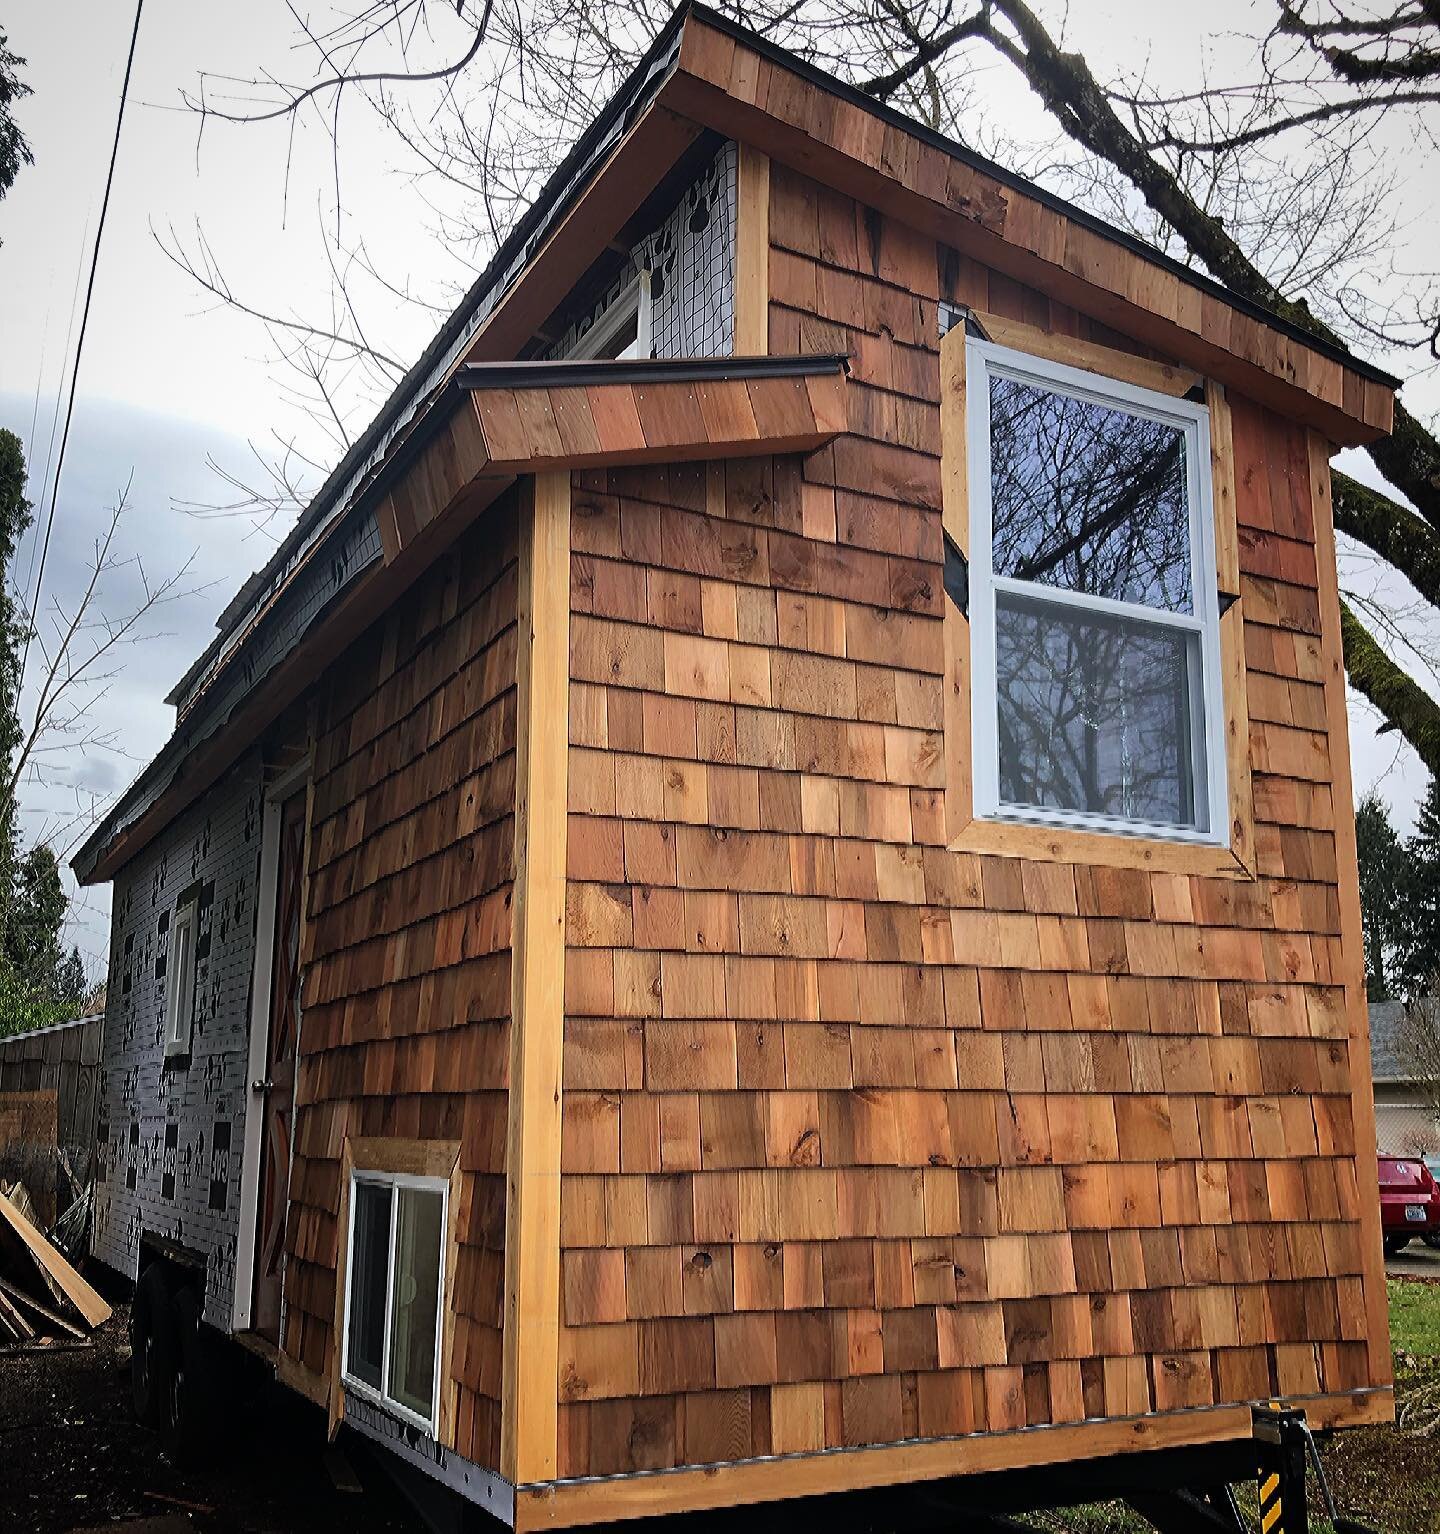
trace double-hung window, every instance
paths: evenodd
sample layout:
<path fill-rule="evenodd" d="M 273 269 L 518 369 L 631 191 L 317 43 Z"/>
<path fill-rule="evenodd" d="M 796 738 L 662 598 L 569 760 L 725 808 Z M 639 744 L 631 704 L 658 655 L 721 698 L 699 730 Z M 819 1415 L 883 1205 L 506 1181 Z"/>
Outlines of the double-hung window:
<path fill-rule="evenodd" d="M 343 1373 L 348 1384 L 434 1436 L 438 1418 L 441 1325 L 440 1304 L 443 1292 L 447 1223 L 448 1183 L 442 1179 L 355 1171 L 351 1181 Z"/>
<path fill-rule="evenodd" d="M 196 949 L 198 925 L 198 899 L 194 894 L 182 898 L 171 918 L 166 959 L 165 1028 L 165 1057 L 169 1059 L 190 1054 L 196 967 Z"/>
<path fill-rule="evenodd" d="M 1208 415 L 1204 406 L 971 338 L 966 344 L 970 509 L 970 591 L 974 809 L 977 817 L 1224 844 L 1228 818 Z"/>

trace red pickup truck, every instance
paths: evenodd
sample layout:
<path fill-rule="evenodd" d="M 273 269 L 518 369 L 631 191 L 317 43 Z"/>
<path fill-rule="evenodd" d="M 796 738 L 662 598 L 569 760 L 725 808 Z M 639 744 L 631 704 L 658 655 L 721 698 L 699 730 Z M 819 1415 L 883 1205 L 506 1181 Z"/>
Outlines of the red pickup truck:
<path fill-rule="evenodd" d="M 1414 1237 L 1434 1238 L 1440 1242 L 1440 1187 L 1422 1158 L 1382 1155 L 1377 1158 L 1384 1252 L 1392 1257 Z"/>

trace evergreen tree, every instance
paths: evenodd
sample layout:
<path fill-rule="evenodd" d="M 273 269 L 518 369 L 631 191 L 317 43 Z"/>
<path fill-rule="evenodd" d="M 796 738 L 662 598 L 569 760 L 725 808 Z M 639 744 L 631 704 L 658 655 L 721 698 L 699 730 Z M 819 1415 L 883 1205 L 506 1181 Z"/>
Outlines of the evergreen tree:
<path fill-rule="evenodd" d="M 1402 887 L 1397 891 L 1398 923 L 1400 928 L 1399 955 L 1396 968 L 1399 992 L 1407 998 L 1440 993 L 1440 779 L 1432 778 L 1418 814 L 1415 833 L 1405 841 Z"/>
<path fill-rule="evenodd" d="M 13 117 L 12 108 L 15 103 L 31 94 L 30 88 L 21 81 L 16 73 L 17 67 L 25 64 L 26 60 L 8 51 L 6 34 L 0 30 L 0 199 L 4 198 L 22 166 L 34 163 L 28 142 Z"/>
<path fill-rule="evenodd" d="M 68 904 L 54 851 L 44 844 L 22 851 L 17 810 L 13 795 L 0 799 L 0 1036 L 76 1016 L 87 986 L 78 949 L 64 950 L 61 939 Z M 9 768 L 24 737 L 19 715 L 21 654 L 28 629 L 27 615 L 11 595 L 15 583 L 8 578 L 16 549 L 31 521 L 31 506 L 25 495 L 26 471 L 22 444 L 13 433 L 0 428 L 0 569 L 6 577 L 0 581 L 0 765 L 8 782 Z M 0 65 L 3 61 L 3 41 L 0 37 Z"/>
<path fill-rule="evenodd" d="M 1363 798 L 1356 810 L 1356 833 L 1364 938 L 1367 996 L 1370 1001 L 1391 1000 L 1396 958 L 1405 940 L 1401 925 L 1401 892 L 1405 874 L 1405 852 L 1382 800 L 1373 792 Z"/>

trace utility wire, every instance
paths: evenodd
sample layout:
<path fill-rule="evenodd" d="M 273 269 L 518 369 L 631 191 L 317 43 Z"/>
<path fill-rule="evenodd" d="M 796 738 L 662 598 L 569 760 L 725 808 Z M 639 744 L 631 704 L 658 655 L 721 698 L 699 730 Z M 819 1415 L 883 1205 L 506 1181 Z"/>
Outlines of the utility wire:
<path fill-rule="evenodd" d="M 49 506 L 35 583 L 33 605 L 23 650 L 17 698 L 23 686 L 31 639 L 35 628 L 59 489 L 74 408 L 79 370 L 92 302 L 100 249 L 113 182 L 144 0 L 137 0 L 135 15 L 119 102 L 114 136 L 102 203 L 93 246 L 85 299 L 70 380 L 64 427 L 52 482 Z"/>
<path fill-rule="evenodd" d="M 57 380 L 57 393 L 51 412 L 43 475 L 39 482 L 37 502 L 43 506 L 50 483 L 61 411 L 64 359 L 70 355 L 80 303 L 80 291 L 84 273 L 84 264 L 82 259 L 77 264 L 63 347 L 60 357 L 61 380 Z M 31 538 L 25 585 L 21 593 L 27 617 L 36 611 L 36 586 L 35 579 L 41 536 L 40 527 L 35 525 Z M 29 453 L 30 480 L 34 482 L 35 447 L 39 444 L 32 444 Z M 90 226 L 90 210 L 87 211 L 82 240 L 88 237 Z M 37 394 L 43 382 L 43 358 L 37 385 Z"/>

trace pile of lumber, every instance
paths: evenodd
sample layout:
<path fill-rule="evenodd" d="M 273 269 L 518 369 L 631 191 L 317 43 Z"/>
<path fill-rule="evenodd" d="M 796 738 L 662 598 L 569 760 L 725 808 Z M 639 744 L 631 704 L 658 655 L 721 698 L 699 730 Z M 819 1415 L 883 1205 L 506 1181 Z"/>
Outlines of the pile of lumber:
<path fill-rule="evenodd" d="M 111 1307 L 43 1233 L 13 1196 L 0 1193 L 0 1352 L 41 1347 L 87 1345 L 92 1331 L 110 1317 Z"/>

